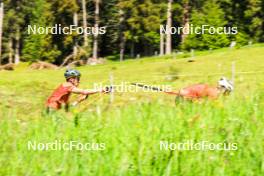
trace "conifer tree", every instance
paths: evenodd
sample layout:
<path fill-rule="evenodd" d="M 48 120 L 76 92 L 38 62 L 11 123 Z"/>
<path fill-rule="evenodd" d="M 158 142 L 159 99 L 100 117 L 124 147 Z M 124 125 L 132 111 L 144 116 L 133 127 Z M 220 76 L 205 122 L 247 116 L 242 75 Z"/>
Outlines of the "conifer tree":
<path fill-rule="evenodd" d="M 28 34 L 25 40 L 25 45 L 23 49 L 23 57 L 29 61 L 43 60 L 44 61 L 54 62 L 56 58 L 60 55 L 60 51 L 57 48 L 56 44 L 53 43 L 51 34 L 45 31 L 43 35 L 38 33 L 34 34 Z M 30 22 L 31 27 L 32 26 L 36 25 L 36 27 L 48 27 L 53 25 L 53 21 L 54 21 L 53 15 L 50 9 L 51 9 L 51 4 L 48 2 L 44 0 L 35 0 L 34 3 L 32 10 L 32 14 Z"/>
<path fill-rule="evenodd" d="M 194 9 L 192 13 L 191 22 L 194 28 L 195 27 L 200 27 L 203 25 L 208 25 L 206 28 L 214 27 L 212 28 L 224 27 L 227 23 L 227 22 L 224 17 L 224 13 L 219 4 L 214 0 L 208 0 L 210 1 L 206 1 L 202 8 L 202 10 Z M 210 33 L 207 29 L 204 34 L 194 34 L 196 33 L 191 34 L 187 37 L 185 42 L 183 44 L 183 49 L 212 49 L 224 47 L 228 46 L 230 42 L 227 35 L 225 34 L 219 34 L 215 32 L 214 34 Z M 223 29 L 218 31 L 220 32 L 224 32 Z"/>

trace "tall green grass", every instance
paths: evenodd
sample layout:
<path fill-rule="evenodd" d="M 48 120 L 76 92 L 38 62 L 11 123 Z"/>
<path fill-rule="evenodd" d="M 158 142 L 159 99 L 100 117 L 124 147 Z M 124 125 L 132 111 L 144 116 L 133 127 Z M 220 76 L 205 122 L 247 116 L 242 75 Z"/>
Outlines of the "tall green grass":
<path fill-rule="evenodd" d="M 109 73 L 114 74 L 114 83 L 119 84 L 123 81 L 162 85 L 170 85 L 175 91 L 188 85 L 201 82 L 214 85 L 221 75 L 209 76 L 219 73 L 230 78 L 232 61 L 236 63 L 235 90 L 231 96 L 214 101 L 204 101 L 199 103 L 181 102 L 174 104 L 174 97 L 160 93 L 115 93 L 114 103 L 109 106 L 108 102 L 109 96 L 94 95 L 67 114 L 61 111 L 48 116 L 43 112 L 45 101 L 54 88 L 64 81 L 63 74 L 64 70 L 31 70 L 26 68 L 26 64 L 22 64 L 13 72 L 1 71 L 0 90 L 0 175 L 126 175 L 204 175 L 208 176 L 217 175 L 243 175 L 247 176 L 264 175 L 264 109 L 263 45 L 253 45 L 255 46 L 239 49 L 225 49 L 209 52 L 196 52 L 195 62 L 189 63 L 187 58 L 174 58 L 170 56 L 131 60 L 120 63 L 108 63 L 104 65 L 82 67 L 78 69 L 82 72 L 81 87 L 91 88 L 93 83 L 109 83 Z M 105 143 L 106 149 L 102 151 L 36 151 L 28 150 L 28 141 L 34 141 L 43 143 L 56 141 L 67 142 L 71 141 Z M 167 141 L 171 143 L 179 143 L 193 140 L 194 142 L 207 141 L 214 143 L 237 143 L 238 151 L 178 151 L 160 150 L 160 141 Z M 244 74 L 240 72 L 258 72 L 254 74 Z M 167 75 L 171 75 L 172 79 L 167 79 Z"/>
<path fill-rule="evenodd" d="M 264 109 L 264 93 L 262 89 L 245 97 L 233 96 L 222 98 L 216 101 L 204 101 L 199 103 L 181 102 L 173 106 L 168 106 L 164 103 L 160 102 L 132 104 L 122 108 L 114 107 L 100 114 L 90 111 L 66 113 L 60 112 L 50 115 L 42 114 L 40 118 L 24 121 L 19 119 L 13 109 L 1 109 L 2 117 L 0 123 L 1 134 L 0 141 L 0 175 L 126 175 L 185 175 L 189 176 L 198 175 L 235 175 L 255 176 L 264 174 L 264 130 Z M 28 150 L 28 141 L 51 142 L 55 140 L 89 142 L 105 143 L 106 149 L 102 151 L 36 151 Z M 160 141 L 167 141 L 175 143 L 183 142 L 187 140 L 202 141 L 233 143 L 238 143 L 238 150 L 234 151 L 180 151 L 160 150 Z"/>

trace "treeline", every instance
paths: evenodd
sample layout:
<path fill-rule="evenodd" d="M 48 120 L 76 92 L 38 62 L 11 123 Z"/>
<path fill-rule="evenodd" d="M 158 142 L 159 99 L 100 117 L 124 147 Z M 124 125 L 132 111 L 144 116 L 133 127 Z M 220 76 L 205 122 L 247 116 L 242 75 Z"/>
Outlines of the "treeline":
<path fill-rule="evenodd" d="M 39 60 L 54 63 L 59 65 L 66 62 L 76 60 L 86 60 L 90 58 L 108 57 L 110 59 L 122 60 L 131 57 L 146 56 L 158 54 L 169 54 L 174 51 L 179 50 L 183 50 L 198 49 L 198 50 L 219 48 L 229 46 L 232 41 L 236 41 L 236 45 L 245 45 L 249 42 L 264 42 L 264 0 L 258 0 L 161 0 L 33 0 L 3 0 L 1 5 L 2 13 L 0 13 L 0 29 L 1 42 L 0 63 L 18 63 L 21 61 L 33 62 Z M 90 27 L 96 28 L 105 27 L 105 34 L 99 34 L 95 32 L 91 35 L 74 32 L 70 34 L 53 34 L 49 33 L 41 34 L 28 34 L 28 25 L 32 26 L 51 27 L 57 24 L 63 27 L 73 25 L 85 28 Z M 216 27 L 237 28 L 237 34 L 209 34 L 211 33 L 200 34 L 190 33 L 190 26 L 201 26 L 206 25 Z M 185 27 L 182 32 L 174 34 L 166 33 L 160 33 L 160 25 L 164 25 L 168 30 L 172 27 Z M 219 31 L 223 32 L 224 28 Z"/>

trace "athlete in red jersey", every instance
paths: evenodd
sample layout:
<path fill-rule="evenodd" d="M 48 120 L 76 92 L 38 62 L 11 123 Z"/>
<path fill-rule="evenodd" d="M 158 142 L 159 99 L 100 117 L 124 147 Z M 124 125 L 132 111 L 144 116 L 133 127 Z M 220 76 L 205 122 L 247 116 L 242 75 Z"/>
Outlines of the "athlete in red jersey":
<path fill-rule="evenodd" d="M 215 87 L 207 85 L 208 84 L 198 84 L 194 85 L 184 88 L 177 92 L 171 91 L 165 91 L 165 93 L 176 95 L 180 97 L 182 97 L 189 100 L 192 100 L 204 98 L 216 99 L 220 94 L 229 94 L 234 89 L 232 83 L 225 78 L 223 76 L 218 82 L 218 86 Z"/>
<path fill-rule="evenodd" d="M 56 110 L 61 109 L 61 105 L 65 105 L 65 110 L 68 111 L 69 103 L 69 98 L 71 94 L 71 93 L 80 94 L 81 94 L 80 98 L 75 102 L 74 103 L 75 105 L 80 102 L 87 98 L 88 96 L 89 95 L 101 92 L 107 93 L 107 91 L 105 90 L 97 90 L 95 91 L 85 90 L 77 88 L 80 82 L 80 77 L 81 75 L 79 71 L 70 69 L 72 70 L 66 70 L 66 71 L 64 75 L 66 79 L 66 82 L 60 85 L 52 94 L 48 99 L 46 103 L 47 110 L 48 112 L 53 109 Z"/>

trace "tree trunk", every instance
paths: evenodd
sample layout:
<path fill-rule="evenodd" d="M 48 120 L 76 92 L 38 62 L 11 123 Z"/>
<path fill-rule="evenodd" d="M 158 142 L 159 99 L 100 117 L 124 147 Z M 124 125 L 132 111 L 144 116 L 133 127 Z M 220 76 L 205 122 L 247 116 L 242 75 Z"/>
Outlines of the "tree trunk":
<path fill-rule="evenodd" d="M 13 41 L 11 37 L 9 40 L 9 64 L 12 64 L 13 62 L 13 47 L 12 49 L 13 45 Z"/>
<path fill-rule="evenodd" d="M 15 64 L 19 64 L 20 62 L 20 52 L 19 54 L 20 50 L 20 34 L 19 30 L 17 30 L 16 37 L 15 53 Z"/>
<path fill-rule="evenodd" d="M 170 30 L 172 26 L 172 4 L 173 0 L 168 0 L 167 18 L 167 20 L 166 31 L 170 31 Z M 171 38 L 171 33 L 169 32 L 167 32 L 166 37 L 166 54 L 171 54 L 172 49 Z"/>
<path fill-rule="evenodd" d="M 68 60 L 70 60 L 75 57 L 73 56 L 75 55 L 71 54 L 65 58 L 63 62 L 63 63 L 59 66 L 62 67 L 70 61 Z"/>
<path fill-rule="evenodd" d="M 3 24 L 4 10 L 4 5 L 2 2 L 0 5 L 0 66 L 2 63 L 2 32 Z"/>
<path fill-rule="evenodd" d="M 132 40 L 131 44 L 130 53 L 130 57 L 133 58 L 135 57 L 135 44 Z"/>
<path fill-rule="evenodd" d="M 181 36 L 181 42 L 184 43 L 185 39 L 187 36 L 189 32 L 189 0 L 186 0 L 184 3 L 183 15 L 183 19 L 184 29 Z"/>
<path fill-rule="evenodd" d="M 120 48 L 120 62 L 124 60 L 125 50 L 125 46 L 126 42 L 124 32 L 124 14 L 123 10 L 119 10 L 119 17 L 120 15 L 119 22 L 119 30 L 120 46 L 119 44 Z"/>
<path fill-rule="evenodd" d="M 74 37 L 74 44 L 73 51 L 73 55 L 74 61 L 77 57 L 78 51 L 78 45 L 76 37 Z M 78 16 L 77 12 L 74 12 L 73 19 L 73 24 L 77 26 L 78 26 Z"/>
<path fill-rule="evenodd" d="M 160 34 L 160 56 L 164 55 L 164 34 L 162 31 Z"/>
<path fill-rule="evenodd" d="M 82 4 L 83 16 L 83 26 L 84 30 L 87 29 L 87 17 L 86 4 L 86 0 L 82 0 Z M 85 32 L 83 33 L 84 37 L 84 47 L 88 47 L 89 43 L 88 38 L 88 34 Z"/>
<path fill-rule="evenodd" d="M 94 36 L 93 47 L 93 58 L 96 59 L 98 58 L 98 41 L 99 25 L 99 6 L 100 0 L 95 0 L 95 23 L 94 27 L 96 32 L 95 32 Z"/>
<path fill-rule="evenodd" d="M 122 33 L 120 44 L 120 62 L 124 60 L 125 48 L 126 41 L 124 36 Z"/>

